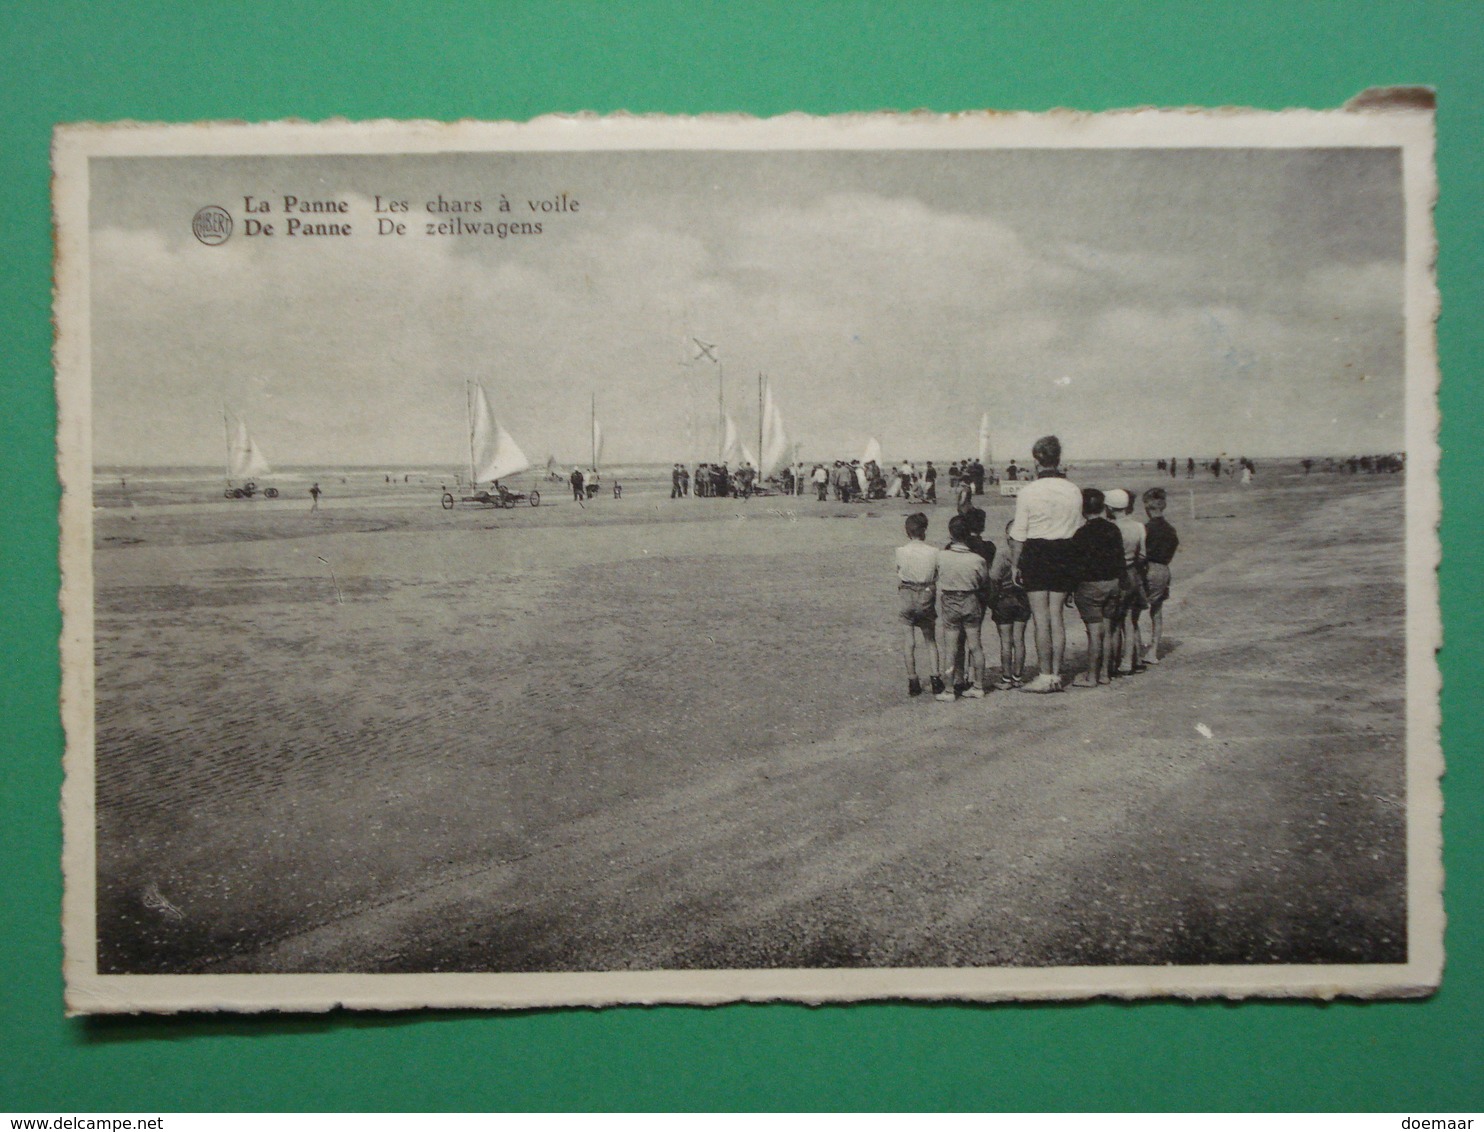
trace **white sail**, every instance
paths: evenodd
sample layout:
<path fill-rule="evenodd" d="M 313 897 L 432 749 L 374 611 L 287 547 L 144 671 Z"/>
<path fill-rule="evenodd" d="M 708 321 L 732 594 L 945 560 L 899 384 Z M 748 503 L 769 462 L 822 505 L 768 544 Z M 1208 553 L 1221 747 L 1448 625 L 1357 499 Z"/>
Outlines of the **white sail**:
<path fill-rule="evenodd" d="M 482 385 L 474 383 L 471 427 L 471 475 L 474 482 L 497 480 L 530 468 L 529 460 L 510 435 L 495 418 Z"/>
<path fill-rule="evenodd" d="M 741 458 L 743 462 L 757 468 L 758 464 L 757 459 L 745 442 L 740 445 L 741 453 Z"/>
<path fill-rule="evenodd" d="M 730 465 L 736 463 L 745 451 L 745 447 L 741 445 L 739 432 L 735 423 L 729 414 L 723 414 L 723 435 L 720 447 L 719 458 L 721 462 Z"/>
<path fill-rule="evenodd" d="M 603 459 L 603 443 L 604 439 L 601 424 L 594 415 L 591 422 L 592 438 L 591 442 L 592 462 L 594 467 L 601 466 Z"/>
<path fill-rule="evenodd" d="M 986 468 L 990 467 L 992 458 L 991 447 L 990 416 L 987 412 L 982 415 L 979 430 L 979 438 L 978 459 Z"/>
<path fill-rule="evenodd" d="M 860 462 L 863 464 L 874 462 L 881 467 L 882 451 L 879 440 L 875 437 L 870 437 Z"/>
<path fill-rule="evenodd" d="M 269 474 L 270 466 L 248 431 L 244 420 L 227 410 L 223 410 L 227 423 L 229 476 L 234 479 L 248 479 Z"/>
<path fill-rule="evenodd" d="M 791 449 L 778 405 L 772 393 L 770 384 L 765 389 L 762 423 L 762 460 L 758 466 L 760 476 L 764 478 L 778 474 L 790 461 Z"/>

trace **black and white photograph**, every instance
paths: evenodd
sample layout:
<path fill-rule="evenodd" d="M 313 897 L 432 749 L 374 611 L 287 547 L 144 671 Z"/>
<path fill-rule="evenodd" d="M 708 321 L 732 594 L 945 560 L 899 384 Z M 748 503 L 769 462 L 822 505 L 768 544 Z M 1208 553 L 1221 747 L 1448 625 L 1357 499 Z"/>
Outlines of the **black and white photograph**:
<path fill-rule="evenodd" d="M 1435 990 L 1443 970 L 1439 774 L 1432 110 L 1400 94 L 1336 110 L 662 118 L 553 117 L 532 122 L 62 126 L 54 145 L 64 635 L 66 968 L 70 1011 L 234 1010 L 1124 996 L 1418 996 Z"/>

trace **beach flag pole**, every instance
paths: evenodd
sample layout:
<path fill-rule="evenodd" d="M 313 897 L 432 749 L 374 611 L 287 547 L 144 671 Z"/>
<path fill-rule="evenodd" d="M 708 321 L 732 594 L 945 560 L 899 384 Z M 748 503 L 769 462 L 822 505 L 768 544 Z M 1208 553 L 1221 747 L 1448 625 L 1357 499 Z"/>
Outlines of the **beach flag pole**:
<path fill-rule="evenodd" d="M 716 353 L 717 345 L 705 343 L 698 338 L 692 337 L 690 341 L 694 342 L 699 351 L 695 356 L 695 362 L 704 358 L 717 366 L 718 376 L 718 461 L 725 459 L 726 431 L 726 420 L 724 394 L 724 365 Z"/>

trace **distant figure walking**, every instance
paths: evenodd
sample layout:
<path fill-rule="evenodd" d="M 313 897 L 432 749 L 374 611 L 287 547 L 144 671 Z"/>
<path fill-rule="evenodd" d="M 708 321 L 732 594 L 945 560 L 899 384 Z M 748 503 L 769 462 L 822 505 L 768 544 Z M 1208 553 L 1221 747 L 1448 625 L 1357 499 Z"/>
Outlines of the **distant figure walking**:
<path fill-rule="evenodd" d="M 569 478 L 573 493 L 574 501 L 582 502 L 585 498 L 584 483 L 584 477 L 580 468 L 574 467 Z"/>
<path fill-rule="evenodd" d="M 308 491 L 312 498 L 311 512 L 316 512 L 319 508 L 319 502 L 321 491 L 319 484 L 316 481 Z"/>

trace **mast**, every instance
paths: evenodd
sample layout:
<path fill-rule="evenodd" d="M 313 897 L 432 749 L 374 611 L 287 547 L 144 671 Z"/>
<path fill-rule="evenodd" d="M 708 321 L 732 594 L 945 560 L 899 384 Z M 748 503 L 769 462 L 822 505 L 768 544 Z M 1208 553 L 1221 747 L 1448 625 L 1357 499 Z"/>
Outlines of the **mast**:
<path fill-rule="evenodd" d="M 470 486 L 471 490 L 476 486 L 474 482 L 475 468 L 475 425 L 472 404 L 472 383 L 466 378 L 466 420 L 468 429 Z"/>
<path fill-rule="evenodd" d="M 759 406 L 758 419 L 758 452 L 760 461 L 764 459 L 763 453 L 764 449 L 764 374 L 759 370 L 758 379 L 758 402 Z"/>

